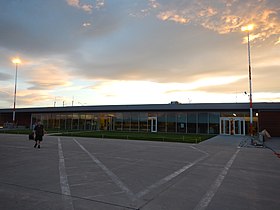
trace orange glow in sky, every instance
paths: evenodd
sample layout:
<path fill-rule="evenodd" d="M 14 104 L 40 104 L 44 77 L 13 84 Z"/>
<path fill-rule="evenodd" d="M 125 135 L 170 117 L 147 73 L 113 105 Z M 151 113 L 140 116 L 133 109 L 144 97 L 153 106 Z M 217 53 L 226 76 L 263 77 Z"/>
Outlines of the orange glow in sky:
<path fill-rule="evenodd" d="M 14 64 L 21 63 L 18 75 L 18 90 L 17 107 L 40 107 L 53 106 L 55 99 L 58 105 L 71 105 L 74 97 L 74 105 L 83 104 L 91 105 L 124 104 L 156 104 L 177 101 L 181 103 L 226 102 L 249 102 L 249 98 L 243 92 L 249 92 L 247 41 L 246 31 L 250 32 L 250 42 L 253 102 L 280 102 L 279 72 L 280 66 L 280 0 L 214 0 L 210 1 L 162 0 L 128 1 L 104 0 L 87 1 L 81 0 L 46 1 L 41 4 L 34 0 L 26 1 L 0 1 L 0 7 L 6 11 L 0 14 L 0 24 L 4 31 L 0 35 L 0 108 L 13 108 L 14 72 Z M 11 59 L 14 55 L 18 58 Z"/>
<path fill-rule="evenodd" d="M 254 24 L 249 24 L 251 25 L 244 26 L 240 29 L 243 31 L 249 31 L 253 30 L 254 26 Z"/>
<path fill-rule="evenodd" d="M 12 61 L 14 64 L 20 64 L 21 62 L 22 61 L 18 58 L 13 58 Z"/>

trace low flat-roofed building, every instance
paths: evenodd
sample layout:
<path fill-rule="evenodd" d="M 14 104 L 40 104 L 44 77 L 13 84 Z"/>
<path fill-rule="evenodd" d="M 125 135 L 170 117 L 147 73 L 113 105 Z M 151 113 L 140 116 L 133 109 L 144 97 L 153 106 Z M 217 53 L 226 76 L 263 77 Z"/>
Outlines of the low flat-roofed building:
<path fill-rule="evenodd" d="M 42 121 L 46 129 L 69 130 L 94 130 L 98 131 L 102 130 L 113 131 L 155 132 L 189 133 L 210 134 L 241 135 L 247 135 L 249 130 L 249 123 L 250 119 L 249 112 L 249 103 L 191 103 L 187 104 L 177 103 L 169 104 L 152 104 L 130 105 L 113 105 L 91 106 L 42 107 L 34 108 L 20 108 L 16 109 L 16 125 L 22 127 L 30 127 L 38 120 Z M 253 103 L 253 122 L 254 134 L 265 129 L 273 136 L 280 136 L 280 103 Z M 0 126 L 12 122 L 12 109 L 0 109 Z"/>

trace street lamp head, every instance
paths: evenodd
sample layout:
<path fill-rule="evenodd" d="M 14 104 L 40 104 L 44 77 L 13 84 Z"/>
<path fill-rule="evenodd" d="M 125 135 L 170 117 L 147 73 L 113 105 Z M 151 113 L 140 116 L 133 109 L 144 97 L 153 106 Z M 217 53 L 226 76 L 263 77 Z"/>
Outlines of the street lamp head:
<path fill-rule="evenodd" d="M 241 31 L 249 31 L 253 30 L 254 26 L 254 24 L 252 24 L 245 26 L 241 27 Z"/>
<path fill-rule="evenodd" d="M 22 61 L 18 58 L 14 58 L 13 60 L 12 58 L 12 62 L 15 64 L 20 64 L 21 62 Z"/>

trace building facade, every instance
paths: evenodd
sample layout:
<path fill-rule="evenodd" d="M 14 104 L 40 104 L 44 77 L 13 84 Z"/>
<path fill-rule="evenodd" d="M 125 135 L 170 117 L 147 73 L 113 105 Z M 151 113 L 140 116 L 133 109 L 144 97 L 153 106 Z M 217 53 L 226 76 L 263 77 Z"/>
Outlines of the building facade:
<path fill-rule="evenodd" d="M 163 104 L 141 105 L 122 105 L 100 106 L 83 106 L 61 107 L 31 108 L 16 109 L 16 118 L 17 126 L 30 127 L 37 121 L 41 120 L 47 130 L 84 130 L 99 131 L 103 130 L 110 131 L 156 132 L 171 133 L 208 134 L 241 135 L 247 135 L 249 132 L 249 105 L 244 103 L 222 103 L 218 104 L 210 103 L 206 104 Z M 253 109 L 253 120 L 254 134 L 264 129 L 268 130 L 272 136 L 280 136 L 280 103 L 255 103 Z M 12 116 L 12 109 L 2 109 L 0 112 L 0 125 L 6 122 L 11 122 Z"/>

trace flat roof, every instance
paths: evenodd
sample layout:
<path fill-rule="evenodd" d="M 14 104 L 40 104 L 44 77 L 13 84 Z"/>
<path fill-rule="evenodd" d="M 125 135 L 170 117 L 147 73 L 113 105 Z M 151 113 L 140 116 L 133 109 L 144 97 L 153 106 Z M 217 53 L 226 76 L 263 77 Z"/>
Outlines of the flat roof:
<path fill-rule="evenodd" d="M 16 108 L 16 112 L 31 113 L 39 113 L 62 112 L 114 112 L 137 111 L 244 111 L 249 109 L 249 103 L 194 103 L 182 104 L 152 104 L 118 105 L 108 105 L 86 106 L 76 106 L 54 107 L 42 107 L 20 108 Z M 263 110 L 261 111 L 270 110 L 275 110 L 280 111 L 280 102 L 259 102 L 257 103 L 253 103 L 253 110 Z M 0 113 L 8 113 L 14 110 L 10 108 L 8 109 L 0 109 Z"/>

